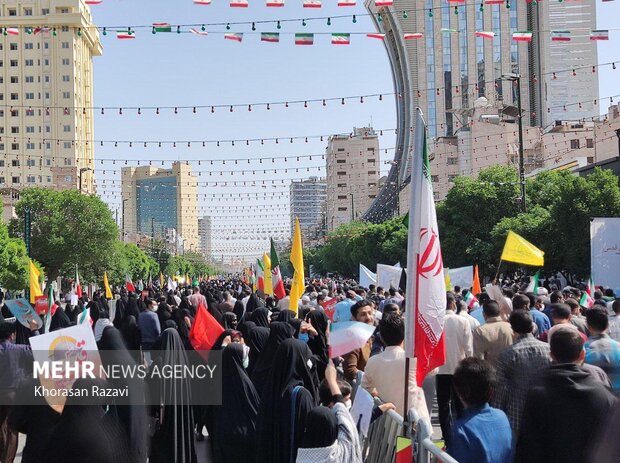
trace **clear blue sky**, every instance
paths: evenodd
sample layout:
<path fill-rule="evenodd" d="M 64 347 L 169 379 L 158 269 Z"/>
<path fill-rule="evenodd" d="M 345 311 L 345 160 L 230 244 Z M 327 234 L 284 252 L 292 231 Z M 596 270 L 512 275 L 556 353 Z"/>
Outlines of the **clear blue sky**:
<path fill-rule="evenodd" d="M 330 27 L 323 21 L 309 21 L 304 28 L 300 22 L 282 23 L 280 43 L 261 43 L 259 32 L 277 32 L 276 24 L 257 24 L 254 34 L 249 25 L 231 27 L 230 32 L 244 32 L 243 43 L 224 40 L 225 27 L 209 27 L 208 31 L 220 31 L 205 37 L 173 33 L 152 35 L 150 29 L 137 29 L 136 40 L 118 40 L 113 32 L 101 37 L 105 54 L 95 58 L 94 90 L 96 106 L 149 106 L 229 104 L 307 99 L 394 92 L 389 64 L 382 41 L 352 34 L 350 46 L 332 46 L 329 35 L 316 35 L 314 46 L 294 46 L 293 32 L 369 32 L 375 30 L 360 0 L 355 8 L 338 8 L 335 0 L 324 1 L 321 9 L 303 9 L 300 0 L 288 1 L 284 8 L 266 8 L 263 0 L 251 0 L 248 9 L 230 8 L 226 0 L 214 0 L 211 6 L 196 6 L 189 0 L 105 0 L 101 5 L 91 7 L 97 26 L 148 25 L 157 21 L 175 24 L 270 20 L 350 14 L 359 14 L 354 25 L 350 19 L 333 19 Z M 97 139 L 116 140 L 181 140 L 266 138 L 349 132 L 372 121 L 375 128 L 394 128 L 396 124 L 394 97 L 386 97 L 380 102 L 376 97 L 363 102 L 331 103 L 325 108 L 315 103 L 308 107 L 271 108 L 236 109 L 233 113 L 221 109 L 212 114 L 205 109 L 197 113 L 164 111 L 157 115 L 152 112 L 96 115 L 95 134 Z M 194 162 L 194 171 L 202 171 L 199 181 L 226 181 L 277 180 L 277 186 L 260 187 L 199 186 L 199 195 L 246 192 L 289 191 L 280 180 L 324 174 L 324 170 L 307 172 L 305 167 L 325 166 L 320 157 L 266 164 L 282 168 L 297 164 L 304 172 L 239 173 L 208 176 L 205 160 L 313 155 L 323 154 L 327 142 L 312 139 L 307 142 L 288 142 L 227 146 L 149 148 L 106 145 L 96 147 L 98 189 L 113 210 L 120 207 L 120 168 L 126 159 L 129 165 L 150 160 L 203 160 L 200 167 Z M 280 201 L 286 208 L 273 218 L 267 219 L 269 198 L 221 200 L 199 196 L 199 215 L 212 215 L 221 236 L 228 233 L 218 228 L 249 221 L 257 230 L 282 228 L 288 224 L 287 201 Z M 614 29 L 620 21 L 620 2 L 597 3 L 599 29 Z M 599 71 L 601 97 L 619 93 L 620 71 L 607 68 Z M 613 48 L 620 42 L 620 31 L 614 30 L 610 42 L 599 42 L 599 63 L 619 59 L 620 55 Z M 394 136 L 388 133 L 380 139 L 381 148 L 393 148 Z M 227 163 L 212 166 L 219 170 L 241 169 L 241 164 Z M 209 213 L 209 205 L 237 207 Z M 252 161 L 247 168 L 265 168 L 264 164 Z M 241 205 L 255 205 L 255 211 L 240 209 Z M 389 160 L 393 153 L 389 151 L 382 159 Z M 118 159 L 115 164 L 100 159 Z M 109 182 L 116 179 L 114 188 Z M 256 210 L 264 211 L 259 217 Z"/>

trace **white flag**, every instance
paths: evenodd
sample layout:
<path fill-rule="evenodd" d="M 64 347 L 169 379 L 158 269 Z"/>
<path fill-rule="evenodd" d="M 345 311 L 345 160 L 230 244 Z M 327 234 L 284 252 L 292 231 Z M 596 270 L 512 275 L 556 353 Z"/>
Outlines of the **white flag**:
<path fill-rule="evenodd" d="M 376 285 L 376 274 L 372 272 L 366 267 L 363 264 L 359 264 L 359 282 L 361 287 L 365 288 L 369 288 L 370 285 Z"/>

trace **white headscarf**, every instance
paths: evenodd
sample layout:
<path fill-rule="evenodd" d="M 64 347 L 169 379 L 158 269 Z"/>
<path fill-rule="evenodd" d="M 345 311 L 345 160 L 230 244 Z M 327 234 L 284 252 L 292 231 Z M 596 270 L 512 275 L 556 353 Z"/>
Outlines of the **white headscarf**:
<path fill-rule="evenodd" d="M 107 326 L 113 326 L 112 322 L 107 318 L 99 318 L 95 324 L 94 331 L 95 340 L 98 342 L 101 338 L 104 330 Z"/>

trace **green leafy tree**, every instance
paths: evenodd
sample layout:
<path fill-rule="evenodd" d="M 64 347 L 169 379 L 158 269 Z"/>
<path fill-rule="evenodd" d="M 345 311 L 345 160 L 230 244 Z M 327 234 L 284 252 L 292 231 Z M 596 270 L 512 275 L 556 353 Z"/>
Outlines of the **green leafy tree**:
<path fill-rule="evenodd" d="M 179 255 L 171 257 L 167 266 L 165 273 L 169 275 L 182 275 L 180 276 L 191 275 L 193 270 L 193 266 L 191 262 L 182 255 Z"/>
<path fill-rule="evenodd" d="M 59 192 L 43 188 L 27 188 L 22 191 L 16 206 L 16 211 L 19 218 L 14 220 L 11 228 L 15 237 L 23 237 L 24 222 L 24 208 L 29 207 L 31 211 L 31 255 L 45 267 L 48 278 L 54 279 L 61 274 L 68 276 L 74 275 L 75 264 L 79 264 L 80 274 L 84 281 L 99 281 L 105 269 L 112 267 L 117 256 L 112 252 L 119 233 L 118 228 L 107 205 L 96 196 L 83 195 L 75 190 L 67 190 Z"/>
<path fill-rule="evenodd" d="M 13 291 L 25 289 L 29 284 L 28 259 L 24 242 L 20 239 L 14 238 L 10 238 L 8 232 L 7 226 L 0 222 L 0 287 Z"/>
<path fill-rule="evenodd" d="M 127 260 L 128 272 L 133 280 L 137 280 L 141 279 L 145 281 L 148 279 L 149 275 L 153 278 L 158 276 L 159 271 L 159 267 L 153 258 L 148 255 L 141 249 L 133 243 L 124 244 L 124 252 L 126 260 Z"/>

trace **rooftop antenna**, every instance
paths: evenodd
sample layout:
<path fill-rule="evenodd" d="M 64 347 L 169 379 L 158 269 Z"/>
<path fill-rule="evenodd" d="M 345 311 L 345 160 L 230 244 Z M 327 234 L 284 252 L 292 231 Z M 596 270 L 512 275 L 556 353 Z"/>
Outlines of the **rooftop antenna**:
<path fill-rule="evenodd" d="M 371 130 L 373 128 L 372 115 L 370 117 L 370 126 Z"/>

